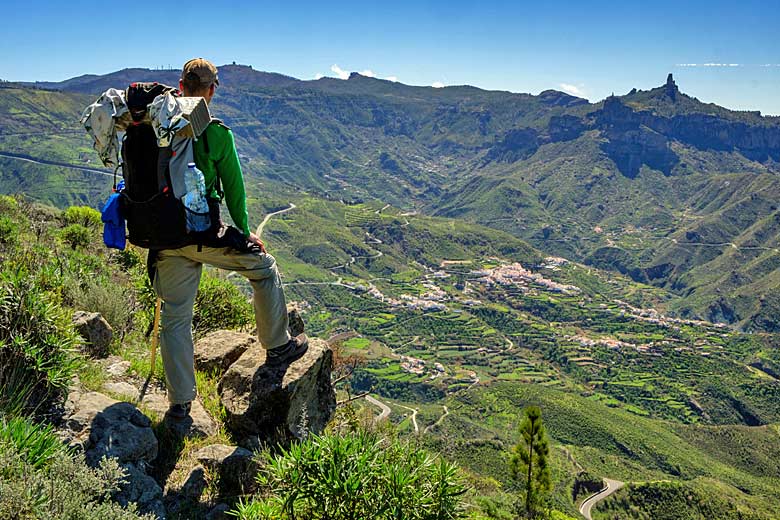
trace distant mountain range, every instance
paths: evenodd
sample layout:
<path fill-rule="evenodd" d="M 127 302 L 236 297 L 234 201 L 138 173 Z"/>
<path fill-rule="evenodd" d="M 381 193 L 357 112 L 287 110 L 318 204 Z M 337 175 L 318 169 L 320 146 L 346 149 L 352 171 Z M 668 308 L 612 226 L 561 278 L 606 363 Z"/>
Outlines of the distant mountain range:
<path fill-rule="evenodd" d="M 595 103 L 552 90 L 535 95 L 483 90 L 468 86 L 437 88 L 414 86 L 352 74 L 348 80 L 325 78 L 308 82 L 239 65 L 220 66 L 221 84 L 212 111 L 234 129 L 247 174 L 266 183 L 296 187 L 320 198 L 356 201 L 376 199 L 405 209 L 466 220 L 508 231 L 544 251 L 627 274 L 635 280 L 667 289 L 677 296 L 668 306 L 681 315 L 737 324 L 749 330 L 780 331 L 776 317 L 780 309 L 780 215 L 777 208 L 780 197 L 780 118 L 728 110 L 681 93 L 671 76 L 659 88 L 633 91 Z M 0 150 L 69 163 L 95 165 L 96 157 L 76 123 L 82 108 L 96 95 L 110 87 L 123 87 L 133 81 L 157 81 L 176 85 L 179 71 L 128 69 L 101 76 L 87 75 L 56 83 L 4 84 L 0 90 Z M 63 182 L 60 170 L 0 158 L 2 192 L 24 190 L 60 203 L 95 199 L 95 187 L 85 180 Z"/>

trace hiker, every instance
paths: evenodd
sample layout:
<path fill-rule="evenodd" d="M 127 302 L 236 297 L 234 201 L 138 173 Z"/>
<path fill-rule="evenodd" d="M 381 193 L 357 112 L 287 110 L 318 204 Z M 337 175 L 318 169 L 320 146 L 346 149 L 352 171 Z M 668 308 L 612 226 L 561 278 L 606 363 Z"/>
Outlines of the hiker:
<path fill-rule="evenodd" d="M 306 334 L 290 337 L 284 291 L 274 257 L 266 252 L 264 244 L 249 228 L 243 177 L 232 133 L 221 121 L 214 119 L 194 144 L 194 162 L 203 175 L 213 224 L 212 237 L 184 247 L 156 251 L 154 289 L 162 300 L 160 348 L 164 366 L 170 406 L 168 414 L 175 418 L 183 418 L 189 415 L 191 403 L 196 396 L 192 331 L 193 308 L 203 263 L 244 275 L 252 285 L 258 339 L 267 352 L 267 364 L 289 363 L 300 357 L 309 346 Z M 201 57 L 188 61 L 183 68 L 179 87 L 185 97 L 203 97 L 209 104 L 219 84 L 217 67 Z M 238 230 L 224 225 L 218 218 L 219 202 L 223 196 L 230 214 Z"/>

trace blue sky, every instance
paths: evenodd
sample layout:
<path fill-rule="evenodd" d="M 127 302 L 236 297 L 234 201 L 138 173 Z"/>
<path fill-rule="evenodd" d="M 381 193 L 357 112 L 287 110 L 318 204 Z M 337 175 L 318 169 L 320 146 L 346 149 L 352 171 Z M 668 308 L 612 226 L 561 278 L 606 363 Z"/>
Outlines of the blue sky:
<path fill-rule="evenodd" d="M 74 0 L 66 2 L 24 2 L 4 1 L 3 45 L 0 49 L 0 78 L 8 80 L 60 80 L 87 73 L 105 73 L 128 67 L 180 66 L 192 56 L 205 56 L 219 65 L 234 61 L 308 80 L 319 74 L 337 76 L 337 71 L 370 71 L 380 77 L 418 85 L 472 84 L 483 88 L 535 93 L 552 88 L 572 92 L 595 101 L 613 93 L 623 94 L 634 87 L 645 89 L 660 85 L 671 71 L 684 92 L 731 108 L 760 110 L 766 114 L 780 114 L 780 1 L 605 1 L 511 2 L 450 0 L 446 2 L 407 1 L 379 2 L 208 2 L 197 0 L 175 4 L 139 1 L 114 3 Z"/>

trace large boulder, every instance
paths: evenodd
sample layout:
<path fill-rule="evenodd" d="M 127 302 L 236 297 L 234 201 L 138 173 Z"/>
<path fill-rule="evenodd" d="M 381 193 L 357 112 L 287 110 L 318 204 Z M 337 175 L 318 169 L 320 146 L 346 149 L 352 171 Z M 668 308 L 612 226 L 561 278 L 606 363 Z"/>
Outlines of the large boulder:
<path fill-rule="evenodd" d="M 195 367 L 199 370 L 206 372 L 215 372 L 221 375 L 233 363 L 250 347 L 257 343 L 257 338 L 247 333 L 225 330 L 219 330 L 206 335 L 195 343 Z"/>
<path fill-rule="evenodd" d="M 309 348 L 303 356 L 291 364 L 266 365 L 266 350 L 257 345 L 247 350 L 228 370 L 222 378 L 218 388 L 221 400 L 227 414 L 227 427 L 240 438 L 259 436 L 263 440 L 269 441 L 286 440 L 292 437 L 301 437 L 306 431 L 315 432 L 322 431 L 335 409 L 335 393 L 331 384 L 333 354 L 326 341 L 311 338 Z"/>
<path fill-rule="evenodd" d="M 162 501 L 162 489 L 146 472 L 146 468 L 158 456 L 158 441 L 151 427 L 151 421 L 132 404 L 117 401 L 97 392 L 82 393 L 76 389 L 72 389 L 65 407 L 65 413 L 60 432 L 67 442 L 82 448 L 87 463 L 92 466 L 97 466 L 102 458 L 115 458 L 125 472 L 124 482 L 115 497 L 118 502 L 125 505 L 131 502 L 136 503 L 140 511 L 153 514 L 156 518 L 165 518 L 165 513 Z"/>
<path fill-rule="evenodd" d="M 85 353 L 92 357 L 103 358 L 109 355 L 109 347 L 113 338 L 113 330 L 107 321 L 98 313 L 93 313 L 82 311 L 78 311 L 73 314 L 72 320 L 76 329 L 79 333 L 87 342 L 84 346 Z"/>
<path fill-rule="evenodd" d="M 69 398 L 67 406 L 71 412 L 65 417 L 64 425 L 67 436 L 71 442 L 79 444 L 84 450 L 87 462 L 95 467 L 103 457 L 114 458 L 120 463 L 141 461 L 150 462 L 157 457 L 158 443 L 151 426 L 151 421 L 132 404 L 117 401 L 97 392 L 79 393 L 74 391 Z"/>

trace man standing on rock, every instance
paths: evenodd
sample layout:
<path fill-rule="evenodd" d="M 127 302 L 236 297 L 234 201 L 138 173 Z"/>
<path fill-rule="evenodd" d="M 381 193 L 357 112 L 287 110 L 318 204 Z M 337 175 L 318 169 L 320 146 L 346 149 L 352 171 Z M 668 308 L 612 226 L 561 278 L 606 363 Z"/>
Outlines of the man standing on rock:
<path fill-rule="evenodd" d="M 258 339 L 267 352 L 267 363 L 274 364 L 288 363 L 300 357 L 308 349 L 308 338 L 303 334 L 291 338 L 288 329 L 288 321 L 284 291 L 274 258 L 266 252 L 264 244 L 249 228 L 243 177 L 232 133 L 220 120 L 213 120 L 194 145 L 194 161 L 203 174 L 210 208 L 217 208 L 223 196 L 232 219 L 241 232 L 225 233 L 226 225 L 215 225 L 213 239 L 175 249 L 165 249 L 157 252 L 154 288 L 164 303 L 162 310 L 160 344 L 170 405 L 168 415 L 178 419 L 188 416 L 196 393 L 192 331 L 193 307 L 204 263 L 243 275 L 250 281 L 254 292 L 254 305 Z M 179 86 L 184 96 L 201 97 L 209 104 L 219 84 L 217 69 L 212 63 L 202 58 L 195 58 L 184 64 Z M 219 213 L 212 211 L 213 220 Z"/>

